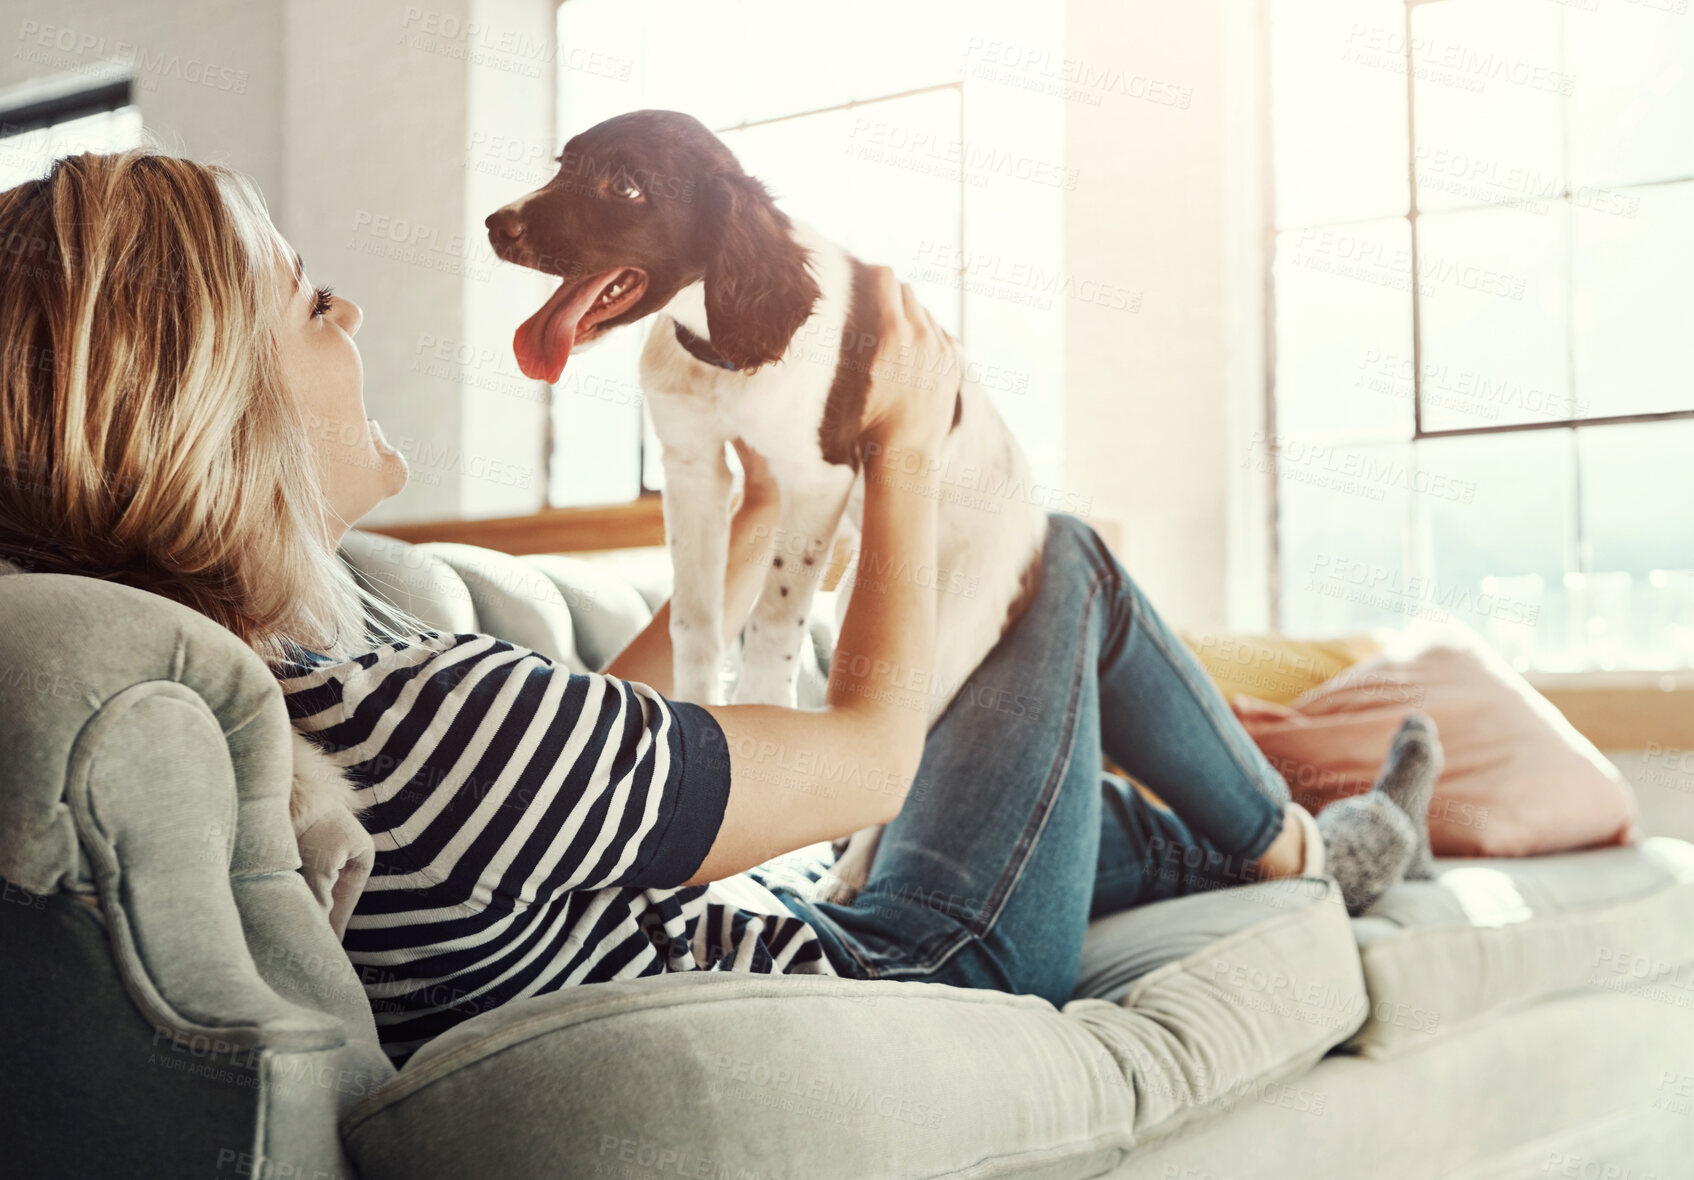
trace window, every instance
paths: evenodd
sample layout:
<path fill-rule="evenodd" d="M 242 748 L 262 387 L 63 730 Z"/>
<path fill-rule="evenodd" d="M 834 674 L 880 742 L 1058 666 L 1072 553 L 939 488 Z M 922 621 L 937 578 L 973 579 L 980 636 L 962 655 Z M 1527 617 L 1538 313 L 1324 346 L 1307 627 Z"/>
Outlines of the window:
<path fill-rule="evenodd" d="M 62 86 L 0 107 L 0 191 L 44 174 L 56 157 L 82 152 L 112 152 L 135 146 L 141 142 L 142 123 L 139 111 L 130 101 L 130 81 L 126 78 L 67 91 Z"/>
<path fill-rule="evenodd" d="M 1307 635 L 1451 619 L 1477 629 L 1520 668 L 1550 671 L 1694 666 L 1694 110 L 1694 19 L 1683 0 L 1269 0 L 1273 197 L 1271 415 L 1265 442 L 1277 500 L 1275 603 L 1283 629 Z"/>
<path fill-rule="evenodd" d="M 1062 200 L 1069 178 L 1062 165 L 1062 104 L 1031 104 L 1021 91 L 972 71 L 973 40 L 964 13 L 995 21 L 998 36 L 1024 28 L 1032 45 L 1058 41 L 1056 16 L 1023 13 L 1017 5 L 904 4 L 891 0 L 797 4 L 776 0 L 751 0 L 726 10 L 668 0 L 636 6 L 605 0 L 568 0 L 558 13 L 560 140 L 624 110 L 663 108 L 687 111 L 718 132 L 748 171 L 769 185 L 784 210 L 870 262 L 888 265 L 912 284 L 942 325 L 960 336 L 972 367 L 1027 450 L 1040 478 L 1057 481 L 1062 459 L 1062 297 L 1049 289 L 1062 261 Z M 657 443 L 643 426 L 636 362 L 651 322 L 644 320 L 575 355 L 553 393 L 552 503 L 561 505 L 623 501 L 662 485 Z"/>

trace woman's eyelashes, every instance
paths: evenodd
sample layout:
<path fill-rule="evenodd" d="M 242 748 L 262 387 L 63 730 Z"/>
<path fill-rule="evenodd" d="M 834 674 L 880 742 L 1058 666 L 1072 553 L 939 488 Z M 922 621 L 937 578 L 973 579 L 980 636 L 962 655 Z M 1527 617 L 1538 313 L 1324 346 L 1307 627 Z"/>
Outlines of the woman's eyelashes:
<path fill-rule="evenodd" d="M 313 288 L 313 303 L 311 313 L 313 318 L 321 317 L 329 311 L 334 301 L 333 289 L 327 286 Z"/>

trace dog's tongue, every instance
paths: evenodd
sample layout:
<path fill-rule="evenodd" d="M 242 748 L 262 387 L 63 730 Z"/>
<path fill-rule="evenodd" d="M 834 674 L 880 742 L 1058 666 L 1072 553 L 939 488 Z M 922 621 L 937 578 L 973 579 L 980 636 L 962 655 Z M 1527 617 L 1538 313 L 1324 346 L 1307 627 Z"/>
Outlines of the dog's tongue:
<path fill-rule="evenodd" d="M 585 279 L 565 280 L 540 309 L 517 329 L 512 344 L 522 373 L 533 379 L 556 383 L 565 367 L 581 322 L 610 283 L 621 273 L 622 267 Z"/>

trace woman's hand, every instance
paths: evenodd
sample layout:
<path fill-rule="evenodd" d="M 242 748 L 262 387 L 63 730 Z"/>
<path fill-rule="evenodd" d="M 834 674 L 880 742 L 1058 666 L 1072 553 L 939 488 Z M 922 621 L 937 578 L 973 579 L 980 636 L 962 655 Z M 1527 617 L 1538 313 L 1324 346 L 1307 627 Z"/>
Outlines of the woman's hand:
<path fill-rule="evenodd" d="M 866 398 L 861 435 L 869 458 L 874 458 L 872 447 L 891 452 L 910 451 L 933 454 L 950 428 L 962 377 L 956 342 L 939 326 L 908 285 L 899 282 L 888 267 L 874 269 L 883 316 L 877 353 L 871 367 L 871 382 Z"/>
<path fill-rule="evenodd" d="M 855 581 L 832 664 L 825 708 L 814 712 L 762 705 L 705 706 L 723 730 L 732 780 L 724 818 L 709 853 L 690 883 L 699 884 L 742 871 L 784 852 L 894 818 L 919 768 L 933 700 L 929 685 L 935 645 L 937 518 L 941 496 L 940 449 L 950 426 L 962 377 L 957 348 L 910 291 L 884 267 L 876 275 L 883 316 L 861 429 L 865 476 L 860 567 L 879 571 L 876 577 Z M 747 498 L 735 518 L 738 530 L 753 509 L 776 498 L 762 458 L 737 444 L 747 477 Z M 726 586 L 725 620 L 745 610 L 757 587 L 735 581 L 736 549 L 732 542 L 731 576 Z M 652 657 L 670 651 L 657 619 L 649 630 Z M 628 676 L 630 651 L 608 671 Z M 763 560 L 748 567 L 763 572 Z"/>
<path fill-rule="evenodd" d="M 931 707 L 937 600 L 937 519 L 942 490 L 940 447 L 950 425 L 961 379 L 956 347 L 911 292 L 883 268 L 877 276 L 884 315 L 861 432 L 865 477 L 859 569 L 878 571 L 873 578 L 856 578 L 831 665 L 825 709 L 813 712 L 755 705 L 707 706 L 726 736 L 732 786 L 719 832 L 693 883 L 702 883 L 744 870 L 783 852 L 894 818 L 920 766 Z M 840 781 L 843 767 L 853 767 L 852 786 Z"/>

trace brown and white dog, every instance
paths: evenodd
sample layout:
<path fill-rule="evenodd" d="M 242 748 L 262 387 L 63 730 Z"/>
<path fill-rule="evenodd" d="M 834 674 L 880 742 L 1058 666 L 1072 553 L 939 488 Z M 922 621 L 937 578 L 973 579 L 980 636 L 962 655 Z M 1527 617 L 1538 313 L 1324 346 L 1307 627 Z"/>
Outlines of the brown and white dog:
<path fill-rule="evenodd" d="M 766 578 L 746 630 L 735 702 L 793 705 L 804 624 L 844 514 L 857 526 L 865 461 L 858 437 L 882 311 L 869 267 L 778 209 L 766 189 L 703 124 L 684 114 L 648 109 L 614 117 L 570 139 L 553 180 L 486 218 L 496 255 L 564 280 L 540 310 L 517 330 L 513 345 L 522 370 L 532 378 L 557 382 L 572 349 L 649 315 L 659 315 L 640 361 L 640 379 L 663 451 L 665 528 L 676 580 L 670 620 L 677 697 L 703 703 L 721 702 L 721 624 L 732 483 L 725 444 L 738 438 L 765 458 L 781 493 L 779 525 Z M 963 367 L 938 378 L 959 383 L 953 425 L 945 445 L 937 571 L 893 571 L 892 576 L 934 577 L 938 593 L 938 638 L 929 714 L 933 721 L 1034 595 L 1046 514 L 1028 500 L 1028 462 L 983 391 Z M 861 889 L 875 853 L 875 828 L 856 834 L 823 887 L 827 896 L 844 900 Z M 876 574 L 852 562 L 840 588 Z"/>

